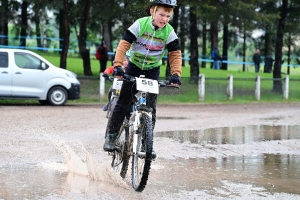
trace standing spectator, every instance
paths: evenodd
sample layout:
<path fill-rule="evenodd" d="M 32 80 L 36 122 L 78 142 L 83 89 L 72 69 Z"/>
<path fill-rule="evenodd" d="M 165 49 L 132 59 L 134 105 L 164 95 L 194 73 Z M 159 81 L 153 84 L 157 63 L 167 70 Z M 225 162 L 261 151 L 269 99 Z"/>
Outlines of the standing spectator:
<path fill-rule="evenodd" d="M 214 61 L 212 69 L 216 69 L 219 70 L 220 68 L 220 64 L 221 56 L 219 54 L 219 47 L 217 46 L 215 47 L 214 48 L 212 52 L 212 58 Z"/>
<path fill-rule="evenodd" d="M 100 55 L 99 61 L 100 63 L 100 73 L 103 73 L 105 71 L 108 59 L 108 52 L 106 43 L 103 39 L 102 42 L 100 45 L 97 50 Z"/>
<path fill-rule="evenodd" d="M 268 54 L 265 58 L 265 65 L 264 72 L 267 73 L 271 73 L 272 72 L 272 68 L 274 60 L 270 54 Z"/>
<path fill-rule="evenodd" d="M 255 71 L 257 74 L 260 70 L 260 66 L 261 58 L 260 51 L 258 48 L 253 56 L 253 60 L 255 67 Z"/>

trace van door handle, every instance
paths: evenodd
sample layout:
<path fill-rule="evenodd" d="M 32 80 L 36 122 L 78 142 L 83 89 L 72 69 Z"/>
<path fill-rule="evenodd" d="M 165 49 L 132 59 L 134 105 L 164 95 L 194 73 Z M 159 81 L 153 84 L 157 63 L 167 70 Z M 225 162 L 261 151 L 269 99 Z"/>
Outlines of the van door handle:
<path fill-rule="evenodd" d="M 17 72 L 14 74 L 23 74 L 21 72 Z"/>
<path fill-rule="evenodd" d="M 7 71 L 3 71 L 2 74 L 8 74 L 8 72 Z"/>

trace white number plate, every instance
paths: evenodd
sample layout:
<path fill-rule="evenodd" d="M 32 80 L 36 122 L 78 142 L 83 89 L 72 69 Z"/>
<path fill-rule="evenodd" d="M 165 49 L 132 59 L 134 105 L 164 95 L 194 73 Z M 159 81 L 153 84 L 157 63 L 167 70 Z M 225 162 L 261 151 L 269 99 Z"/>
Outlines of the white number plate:
<path fill-rule="evenodd" d="M 142 78 L 136 78 L 137 90 L 138 90 L 151 93 L 158 94 L 159 94 L 159 90 L 158 81 L 150 79 Z"/>
<path fill-rule="evenodd" d="M 119 80 L 116 78 L 114 78 L 113 84 L 112 88 L 117 90 L 121 90 L 122 84 L 123 84 L 123 80 Z"/>

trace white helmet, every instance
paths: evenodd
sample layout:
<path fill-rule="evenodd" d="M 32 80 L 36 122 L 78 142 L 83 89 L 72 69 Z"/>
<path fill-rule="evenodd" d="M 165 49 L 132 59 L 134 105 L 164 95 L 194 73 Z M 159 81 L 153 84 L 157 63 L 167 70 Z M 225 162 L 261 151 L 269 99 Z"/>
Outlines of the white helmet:
<path fill-rule="evenodd" d="M 174 8 L 176 5 L 177 1 L 175 0 L 150 0 L 150 6 L 155 5 L 153 6 L 158 5 L 163 5 L 168 6 Z"/>

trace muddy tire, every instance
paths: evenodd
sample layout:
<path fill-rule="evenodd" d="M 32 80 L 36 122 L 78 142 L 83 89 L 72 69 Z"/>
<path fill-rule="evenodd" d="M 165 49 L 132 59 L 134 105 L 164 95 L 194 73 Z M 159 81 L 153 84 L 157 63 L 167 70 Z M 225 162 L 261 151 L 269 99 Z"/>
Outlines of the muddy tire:
<path fill-rule="evenodd" d="M 128 127 L 128 123 L 126 123 L 124 122 L 121 128 L 117 139 L 116 140 L 116 144 L 115 149 L 112 156 L 112 161 L 111 165 L 114 170 L 115 171 L 119 173 L 122 178 L 125 178 L 128 168 L 129 161 L 130 157 L 130 152 L 128 152 L 129 136 Z"/>
<path fill-rule="evenodd" d="M 113 98 L 109 104 L 107 112 L 107 116 L 108 120 L 106 128 L 105 137 L 105 139 L 108 133 L 108 130 L 111 118 L 113 111 L 115 108 L 118 98 Z"/>
<path fill-rule="evenodd" d="M 153 138 L 153 131 L 152 122 L 149 116 L 147 115 L 141 115 L 140 120 L 140 124 L 138 138 L 136 148 L 136 152 L 133 156 L 132 161 L 132 185 L 135 190 L 139 192 L 143 191 L 147 183 L 148 178 L 150 170 L 150 168 L 152 160 Z"/>

